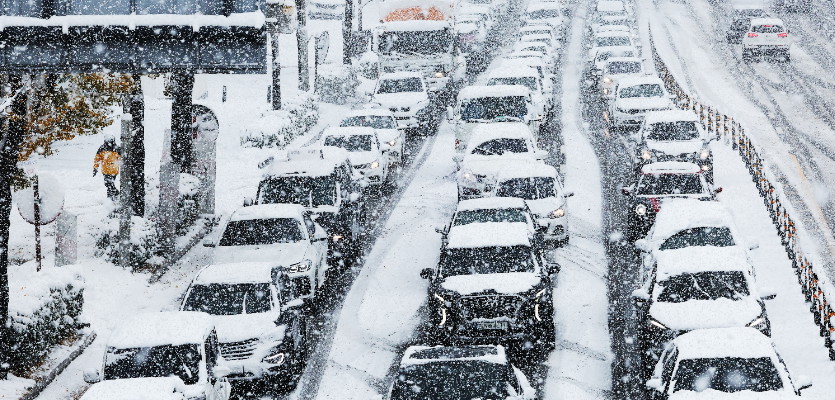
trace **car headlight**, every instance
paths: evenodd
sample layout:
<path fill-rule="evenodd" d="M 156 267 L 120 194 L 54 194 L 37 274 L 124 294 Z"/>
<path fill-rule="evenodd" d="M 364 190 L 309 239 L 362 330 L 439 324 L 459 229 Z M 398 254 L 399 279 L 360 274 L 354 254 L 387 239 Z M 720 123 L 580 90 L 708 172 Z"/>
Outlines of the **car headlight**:
<path fill-rule="evenodd" d="M 534 311 L 535 317 L 538 321 L 542 321 L 542 319 L 540 315 L 540 301 L 547 289 L 543 289 L 541 290 L 535 294 L 534 298 L 536 302 L 534 306 Z"/>
<path fill-rule="evenodd" d="M 441 306 L 439 312 L 441 319 L 441 320 L 438 325 L 439 326 L 444 326 L 446 322 L 447 318 L 447 312 L 446 308 L 448 304 L 443 297 L 437 294 L 434 294 L 434 297 L 440 302 Z"/>
<path fill-rule="evenodd" d="M 643 150 L 641 156 L 642 159 L 646 161 L 650 160 L 652 157 L 652 153 L 648 150 Z"/>
<path fill-rule="evenodd" d="M 309 271 L 312 267 L 312 260 L 305 260 L 295 264 L 293 264 L 286 268 L 288 273 L 300 273 Z"/>
<path fill-rule="evenodd" d="M 706 164 L 701 166 L 702 171 L 706 171 L 710 170 L 710 165 L 709 165 Z"/>
<path fill-rule="evenodd" d="M 649 318 L 648 320 L 648 324 L 652 327 L 654 327 L 662 330 L 666 330 L 670 329 L 663 324 L 653 318 Z"/>
<path fill-rule="evenodd" d="M 609 90 L 608 88 L 604 88 L 602 91 L 602 92 L 604 95 L 608 95 L 609 94 Z"/>
<path fill-rule="evenodd" d="M 550 215 L 555 218 L 562 217 L 565 215 L 565 210 L 561 207 L 557 209 L 553 211 L 552 211 Z"/>
<path fill-rule="evenodd" d="M 344 238 L 344 236 L 342 235 L 333 235 L 331 238 L 331 239 L 334 243 L 338 242 Z"/>
<path fill-rule="evenodd" d="M 396 145 L 396 140 L 392 140 L 387 142 L 388 145 L 393 147 L 394 146 Z"/>
<path fill-rule="evenodd" d="M 646 215 L 647 211 L 647 209 L 646 205 L 642 204 L 638 204 L 635 208 L 635 213 L 640 216 L 642 216 Z"/>
<path fill-rule="evenodd" d="M 375 161 L 371 163 L 370 162 L 369 166 L 371 169 L 375 169 L 379 167 L 379 162 L 377 161 Z"/>
<path fill-rule="evenodd" d="M 271 353 L 262 359 L 262 361 L 268 363 L 278 365 L 283 364 L 286 359 L 286 354 L 278 349 L 274 349 Z"/>
<path fill-rule="evenodd" d="M 607 77 L 603 79 L 603 82 L 607 84 L 611 84 L 612 83 L 612 79 L 608 77 Z"/>
<path fill-rule="evenodd" d="M 710 155 L 710 151 L 707 149 L 702 149 L 699 155 L 702 160 L 706 160 Z"/>
<path fill-rule="evenodd" d="M 472 172 L 466 171 L 461 174 L 461 175 L 463 179 L 469 181 L 473 182 L 477 182 L 478 179 L 477 178 Z"/>
<path fill-rule="evenodd" d="M 758 329 L 760 329 L 764 327 L 767 321 L 765 317 L 761 316 L 760 316 L 748 323 L 746 326 Z"/>
<path fill-rule="evenodd" d="M 438 71 L 439 72 L 435 72 L 434 76 L 436 77 L 434 78 L 441 78 L 445 77 L 445 76 L 444 72 Z"/>

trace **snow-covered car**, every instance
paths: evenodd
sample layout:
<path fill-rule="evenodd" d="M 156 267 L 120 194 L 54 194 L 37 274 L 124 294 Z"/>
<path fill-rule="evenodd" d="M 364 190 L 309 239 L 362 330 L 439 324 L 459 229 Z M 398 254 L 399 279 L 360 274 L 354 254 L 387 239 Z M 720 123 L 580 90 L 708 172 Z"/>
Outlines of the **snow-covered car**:
<path fill-rule="evenodd" d="M 538 248 L 542 241 L 542 231 L 535 216 L 524 199 L 516 197 L 486 197 L 477 199 L 463 200 L 459 202 L 449 225 L 435 230 L 443 235 L 443 242 L 446 246 L 449 231 L 455 227 L 464 225 L 496 222 L 521 223 L 526 225 L 532 243 Z"/>
<path fill-rule="evenodd" d="M 318 295 L 319 289 L 331 273 L 330 269 L 337 264 L 333 258 L 329 263 L 328 241 L 328 233 L 312 219 L 310 214 L 303 206 L 295 204 L 259 204 L 237 209 L 223 228 L 219 241 L 207 240 L 203 242 L 205 247 L 214 247 L 214 264 L 246 262 L 270 262 L 284 267 L 286 272 L 293 278 L 303 280 L 309 294 Z"/>
<path fill-rule="evenodd" d="M 674 96 L 669 94 L 660 78 L 653 76 L 645 76 L 643 77 L 632 77 L 620 79 L 614 90 L 614 98 L 610 101 L 608 113 L 604 116 L 608 121 L 609 126 L 616 129 L 626 127 L 638 127 L 643 121 L 647 113 L 654 111 L 668 110 L 674 107 L 672 100 Z"/>
<path fill-rule="evenodd" d="M 499 173 L 508 168 L 513 168 L 524 162 L 541 162 L 547 155 L 547 151 L 541 150 L 536 147 L 534 136 L 526 124 L 517 122 L 507 122 L 481 125 L 474 129 L 467 148 L 464 153 L 454 156 L 454 160 L 458 165 L 457 179 L 459 200 L 475 198 L 491 195 L 494 191 Z"/>
<path fill-rule="evenodd" d="M 800 399 L 800 392 L 813 384 L 809 378 L 800 376 L 794 381 L 782 359 L 777 353 L 770 338 L 752 328 L 716 328 L 698 330 L 679 336 L 666 348 L 646 385 L 651 399 L 655 400 L 762 399 Z"/>
<path fill-rule="evenodd" d="M 404 154 L 403 150 L 405 141 L 405 134 L 404 130 L 398 129 L 397 123 L 393 113 L 386 109 L 380 108 L 364 108 L 355 110 L 349 111 L 340 123 L 340 127 L 369 127 L 374 129 L 380 142 L 384 153 L 386 154 L 391 165 L 402 165 Z"/>
<path fill-rule="evenodd" d="M 103 390 L 136 390 L 140 384 L 148 384 L 148 388 L 157 387 L 176 387 L 183 392 L 185 399 L 229 400 L 232 387 L 226 377 L 230 369 L 224 365 L 214 323 L 210 315 L 200 312 L 172 311 L 174 312 L 141 313 L 128 318 L 115 329 L 107 341 L 100 368 L 84 371 L 84 382 L 91 383 L 126 380 L 120 383 L 108 383 Z M 182 386 L 172 382 L 169 377 L 175 377 L 182 381 Z M 140 382 L 134 378 L 150 378 Z M 157 379 L 165 379 L 157 383 L 150 383 Z"/>
<path fill-rule="evenodd" d="M 513 52 L 527 51 L 536 52 L 540 54 L 543 59 L 550 63 L 554 63 L 557 58 L 556 49 L 544 43 L 540 42 L 535 42 L 519 41 L 521 42 L 516 42 L 512 48 Z"/>
<path fill-rule="evenodd" d="M 489 86 L 476 85 L 463 88 L 459 93 L 456 107 L 448 110 L 450 121 L 454 126 L 456 140 L 455 144 L 457 152 L 462 152 L 466 149 L 474 129 L 479 126 L 498 122 L 511 121 L 521 122 L 528 125 L 530 130 L 538 130 L 541 121 L 537 120 L 538 114 L 534 107 L 530 92 L 526 87 L 519 85 L 501 85 Z"/>
<path fill-rule="evenodd" d="M 528 25 L 545 24 L 550 26 L 555 29 L 558 36 L 557 39 L 562 40 L 565 28 L 564 23 L 565 23 L 561 4 L 557 3 L 536 3 L 528 5 L 528 6 L 523 17 L 523 24 Z"/>
<path fill-rule="evenodd" d="M 334 147 L 343 149 L 348 152 L 348 156 L 355 173 L 364 179 L 367 184 L 378 187 L 390 182 L 391 169 L 389 163 L 389 158 L 385 153 L 375 129 L 368 127 L 328 127 L 323 132 L 320 140 L 322 147 Z"/>
<path fill-rule="evenodd" d="M 744 252 L 735 247 L 690 246 L 685 248 L 667 250 L 658 253 L 655 264 L 643 285 L 633 292 L 638 323 L 638 347 L 646 367 L 653 363 L 665 344 L 679 335 L 696 329 L 738 327 L 754 327 L 767 336 L 771 336 L 771 327 L 764 301 L 775 298 L 773 293 L 760 293 L 757 286 L 753 268 Z"/>
<path fill-rule="evenodd" d="M 599 87 L 602 94 L 608 98 L 613 96 L 614 89 L 620 79 L 628 77 L 639 77 L 644 75 L 643 60 L 635 57 L 609 57 L 605 63 L 602 70 L 602 77 L 599 82 Z"/>
<path fill-rule="evenodd" d="M 629 11 L 626 6 L 625 2 L 618 0 L 601 0 L 597 2 L 595 10 L 595 14 L 601 16 L 608 16 L 629 17 Z"/>
<path fill-rule="evenodd" d="M 284 157 L 271 157 L 258 165 L 265 170 L 254 201 L 257 204 L 299 204 L 316 216 L 316 222 L 324 228 L 328 235 L 332 260 L 341 260 L 346 265 L 351 261 L 358 250 L 358 241 L 363 229 L 365 206 L 361 185 L 355 180 L 348 154 L 344 149 L 330 147 L 308 147 L 288 152 Z"/>
<path fill-rule="evenodd" d="M 460 15 L 476 16 L 483 22 L 488 32 L 494 29 L 495 22 L 490 7 L 485 5 L 480 5 L 468 3 L 462 3 L 459 7 L 457 11 Z M 459 21 L 456 16 L 456 23 L 460 22 Z"/>
<path fill-rule="evenodd" d="M 484 399 L 507 400 L 532 400 L 536 398 L 536 393 L 523 373 L 510 363 L 502 346 L 477 346 L 435 347 L 413 346 L 405 350 L 394 382 L 389 390 L 387 400 L 440 399 Z"/>
<path fill-rule="evenodd" d="M 747 5 L 737 5 L 739 6 L 734 6 L 729 19 L 730 19 L 726 35 L 726 39 L 728 43 L 740 43 L 748 30 L 752 18 L 767 18 L 768 16 L 767 12 L 761 6 Z"/>
<path fill-rule="evenodd" d="M 624 16 L 610 16 L 598 15 L 594 17 L 593 22 L 589 26 L 591 37 L 603 30 L 603 28 L 611 26 L 625 26 L 630 28 L 634 28 L 634 21 L 630 17 Z"/>
<path fill-rule="evenodd" d="M 744 61 L 749 62 L 753 60 L 755 56 L 772 55 L 782 57 L 786 62 L 790 61 L 790 37 L 785 25 L 781 19 L 773 18 L 752 18 L 748 30 L 742 38 L 742 56 Z"/>
<path fill-rule="evenodd" d="M 691 111 L 679 110 L 666 110 L 647 113 L 644 121 L 635 137 L 637 138 L 636 154 L 634 162 L 636 171 L 640 171 L 644 164 L 661 161 L 683 161 L 696 163 L 701 168 L 709 182 L 713 183 L 713 154 L 708 144 L 716 137 L 710 137 L 707 132 L 702 126 L 697 115 Z"/>
<path fill-rule="evenodd" d="M 230 372 L 227 377 L 232 383 L 259 381 L 274 390 L 284 391 L 294 388 L 307 361 L 307 331 L 306 321 L 309 307 L 309 284 L 293 278 L 294 273 L 286 273 L 283 266 L 270 263 L 239 263 L 210 265 L 199 271 L 187 290 L 180 308 L 183 311 L 195 311 L 204 312 L 212 316 L 216 329 L 221 355 Z"/>
<path fill-rule="evenodd" d="M 549 66 L 538 57 L 516 57 L 514 53 L 510 55 L 505 56 L 498 60 L 497 64 L 501 68 L 516 68 L 521 69 L 532 68 L 536 70 L 543 85 L 544 93 L 551 98 L 555 96 L 554 89 L 554 85 L 555 75 L 549 72 Z"/>
<path fill-rule="evenodd" d="M 543 80 L 536 69 L 532 68 L 514 68 L 500 67 L 490 71 L 487 75 L 486 84 L 489 86 L 497 86 L 520 85 L 526 87 L 530 92 L 532 101 L 532 105 L 536 114 L 533 120 L 538 121 L 542 120 L 550 111 L 553 106 L 553 96 L 546 92 L 544 87 Z M 537 125 L 534 129 L 540 129 Z"/>
<path fill-rule="evenodd" d="M 440 343 L 483 343 L 513 345 L 522 348 L 549 350 L 553 348 L 555 337 L 552 294 L 553 290 L 552 274 L 558 271 L 559 265 L 546 263 L 530 241 L 527 227 L 520 223 L 480 223 L 453 227 L 449 232 L 447 246 L 443 249 L 438 267 L 422 269 L 420 276 L 429 280 L 428 304 L 432 330 L 430 334 Z"/>
<path fill-rule="evenodd" d="M 485 50 L 486 41 L 488 36 L 488 29 L 485 23 L 479 15 L 459 15 L 456 19 L 455 29 L 457 36 L 458 44 L 463 52 L 472 54 L 481 52 Z"/>
<path fill-rule="evenodd" d="M 535 43 L 539 42 L 547 45 L 551 48 L 556 50 L 560 48 L 561 46 L 560 42 L 556 41 L 551 35 L 547 34 L 527 34 L 521 37 L 521 42 Z"/>
<path fill-rule="evenodd" d="M 649 163 L 642 168 L 636 184 L 622 188 L 623 194 L 630 197 L 630 202 L 628 219 L 630 236 L 636 238 L 644 235 L 654 222 L 656 215 L 663 205 L 663 200 L 675 198 L 691 198 L 701 200 L 714 200 L 716 193 L 721 192 L 721 188 L 715 189 L 707 181 L 698 165 L 692 163 L 675 161 Z"/>
<path fill-rule="evenodd" d="M 341 19 L 344 17 L 345 7 L 345 2 L 341 0 L 311 0 L 307 2 L 307 12 L 310 19 Z"/>
<path fill-rule="evenodd" d="M 133 378 L 102 381 L 94 384 L 84 393 L 80 400 L 188 400 L 185 396 L 186 388 L 182 380 L 175 376 L 170 377 L 142 378 Z"/>
<path fill-rule="evenodd" d="M 399 128 L 430 135 L 438 126 L 441 112 L 437 109 L 436 101 L 430 96 L 430 92 L 421 72 L 394 72 L 380 75 L 370 102 L 379 104 L 393 113 L 397 121 Z"/>
<path fill-rule="evenodd" d="M 586 74 L 589 76 L 598 75 L 602 75 L 603 66 L 608 59 L 612 57 L 638 57 L 640 53 L 636 48 L 628 46 L 613 47 L 598 48 L 595 53 L 591 55 L 588 62 Z"/>
<path fill-rule="evenodd" d="M 561 35 L 558 29 L 546 24 L 538 24 L 534 25 L 529 25 L 523 26 L 519 29 L 520 37 L 524 37 L 530 35 L 546 35 L 550 36 L 554 40 L 561 40 Z"/>
<path fill-rule="evenodd" d="M 526 162 L 501 171 L 498 177 L 495 192 L 497 196 L 522 198 L 534 214 L 545 240 L 560 246 L 567 244 L 569 240 L 569 236 L 567 216 L 567 203 L 566 198 L 573 196 L 573 192 L 566 192 L 563 188 L 556 169 L 543 163 L 535 162 Z"/>
<path fill-rule="evenodd" d="M 589 58 L 593 58 L 597 53 L 603 49 L 618 47 L 629 47 L 638 48 L 637 43 L 633 40 L 633 36 L 631 32 L 613 31 L 615 32 L 603 32 L 595 34 L 592 38 L 591 47 L 589 51 Z"/>

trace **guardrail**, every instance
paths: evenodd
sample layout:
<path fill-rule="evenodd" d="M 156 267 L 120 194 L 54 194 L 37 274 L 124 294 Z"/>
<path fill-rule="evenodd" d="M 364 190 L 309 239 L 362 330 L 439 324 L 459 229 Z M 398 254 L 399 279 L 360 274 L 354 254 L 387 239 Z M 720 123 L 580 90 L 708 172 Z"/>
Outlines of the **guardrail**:
<path fill-rule="evenodd" d="M 823 337 L 831 360 L 835 360 L 835 349 L 833 345 L 835 338 L 835 311 L 829 299 L 835 299 L 835 292 L 824 271 L 818 269 L 802 251 L 798 241 L 798 234 L 795 219 L 790 215 L 788 202 L 781 200 L 784 196 L 779 185 L 774 184 L 769 171 L 751 139 L 742 125 L 727 114 L 720 112 L 715 108 L 700 101 L 684 91 L 657 52 L 650 32 L 650 46 L 656 70 L 670 93 L 676 95 L 676 103 L 681 109 L 690 110 L 697 114 L 706 130 L 736 150 L 745 163 L 778 232 L 782 243 L 791 262 L 814 319 L 819 328 L 819 335 Z"/>

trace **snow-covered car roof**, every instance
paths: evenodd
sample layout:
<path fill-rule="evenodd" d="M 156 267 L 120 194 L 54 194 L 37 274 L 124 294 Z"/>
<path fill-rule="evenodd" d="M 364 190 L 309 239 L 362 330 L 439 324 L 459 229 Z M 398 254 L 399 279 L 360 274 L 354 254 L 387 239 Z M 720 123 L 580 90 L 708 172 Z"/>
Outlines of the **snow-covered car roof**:
<path fill-rule="evenodd" d="M 627 16 L 621 15 L 606 15 L 600 17 L 600 21 L 606 21 L 610 22 L 619 21 L 628 21 L 631 19 Z"/>
<path fill-rule="evenodd" d="M 539 2 L 530 4 L 526 9 L 526 12 L 529 12 L 543 10 L 562 10 L 563 6 L 558 2 Z"/>
<path fill-rule="evenodd" d="M 134 378 L 107 380 L 99 382 L 91 386 L 84 394 L 80 400 L 180 400 L 184 399 L 185 383 L 178 377 L 172 377 Z"/>
<path fill-rule="evenodd" d="M 528 33 L 522 35 L 522 40 L 526 42 L 541 42 L 540 38 L 541 39 L 545 39 L 550 43 L 553 39 L 554 38 L 550 35 L 545 33 Z"/>
<path fill-rule="evenodd" d="M 696 199 L 677 198 L 665 200 L 661 209 L 656 216 L 656 220 L 651 230 L 653 239 L 663 240 L 685 229 L 699 227 L 731 227 L 735 232 L 735 226 L 730 212 L 722 203 L 714 201 L 703 201 Z"/>
<path fill-rule="evenodd" d="M 778 18 L 755 18 L 750 21 L 751 26 L 770 25 L 775 25 L 784 26 L 784 22 L 780 19 Z"/>
<path fill-rule="evenodd" d="M 346 136 L 367 135 L 376 136 L 376 132 L 374 128 L 368 127 L 358 127 L 354 126 L 350 127 L 341 127 L 333 126 L 325 129 L 322 134 L 323 138 L 330 136 Z"/>
<path fill-rule="evenodd" d="M 371 108 L 366 108 L 354 109 L 346 112 L 344 118 L 363 116 L 383 116 L 394 117 L 394 115 L 388 108 L 376 107 Z"/>
<path fill-rule="evenodd" d="M 615 57 L 611 57 L 606 60 L 606 63 L 621 62 L 634 62 L 643 63 L 643 59 L 636 57 L 628 57 L 619 56 Z"/>
<path fill-rule="evenodd" d="M 530 25 L 524 26 L 520 28 L 520 32 L 524 35 L 525 32 L 541 31 L 546 30 L 552 32 L 555 30 L 552 26 L 543 24 L 538 24 L 540 25 Z"/>
<path fill-rule="evenodd" d="M 504 138 L 521 139 L 519 138 L 531 139 L 532 135 L 531 131 L 527 124 L 520 122 L 499 122 L 487 124 L 478 124 L 472 130 L 470 142 L 468 148 L 473 148 L 485 142 L 496 139 Z"/>
<path fill-rule="evenodd" d="M 490 6 L 468 3 L 464 3 L 459 6 L 457 13 L 461 14 L 491 14 Z"/>
<path fill-rule="evenodd" d="M 543 61 L 541 52 L 526 50 L 515 50 L 507 55 L 506 57 L 515 58 L 519 59 L 522 58 L 535 58 Z"/>
<path fill-rule="evenodd" d="M 448 235 L 448 248 L 474 248 L 504 246 L 531 246 L 529 238 L 528 224 L 524 223 L 500 222 L 487 222 L 455 226 L 450 229 Z"/>
<path fill-rule="evenodd" d="M 236 221 L 273 218 L 286 218 L 301 219 L 305 211 L 303 206 L 295 204 L 258 204 L 250 206 L 243 207 L 236 210 L 231 216 L 230 221 Z"/>
<path fill-rule="evenodd" d="M 754 328 L 744 327 L 736 327 L 732 328 L 716 328 L 695 330 L 682 335 L 672 341 L 679 352 L 678 359 L 715 358 L 735 357 L 744 358 L 776 357 L 776 353 L 773 347 L 771 339 Z"/>
<path fill-rule="evenodd" d="M 616 31 L 602 31 L 597 33 L 593 36 L 596 38 L 603 37 L 626 37 L 632 40 L 632 36 L 630 32 Z"/>
<path fill-rule="evenodd" d="M 674 110 L 664 110 L 648 112 L 645 117 L 645 124 L 665 123 L 689 121 L 687 122 L 698 122 L 699 120 L 695 113 L 691 111 L 672 109 Z"/>
<path fill-rule="evenodd" d="M 509 67 L 515 65 L 522 68 L 528 68 L 545 67 L 545 62 L 540 58 L 529 57 L 519 58 L 509 58 L 505 57 L 499 60 L 500 64 L 499 65 L 504 68 Z"/>
<path fill-rule="evenodd" d="M 664 88 L 664 84 L 662 80 L 656 76 L 651 75 L 644 76 L 626 77 L 620 80 L 619 79 L 618 87 L 628 87 L 637 85 L 652 84 L 656 84 L 660 85 Z"/>
<path fill-rule="evenodd" d="M 526 49 L 532 47 L 541 47 L 550 48 L 550 46 L 544 43 L 540 42 L 521 41 L 519 42 L 518 42 L 514 45 L 513 49 L 517 50 L 522 49 Z"/>
<path fill-rule="evenodd" d="M 596 32 L 598 33 L 619 32 L 623 32 L 631 34 L 632 28 L 626 25 L 618 24 L 619 25 L 611 24 L 602 25 L 598 28 Z"/>
<path fill-rule="evenodd" d="M 720 272 L 724 271 L 733 272 L 751 272 L 752 268 L 743 250 L 736 246 L 719 247 L 713 246 L 691 246 L 683 248 L 661 251 L 656 254 L 657 268 L 657 280 L 661 281 L 673 276 L 703 272 Z"/>
<path fill-rule="evenodd" d="M 146 313 L 132 316 L 124 321 L 113 333 L 108 341 L 108 346 L 124 349 L 128 348 L 149 347 L 168 345 L 202 344 L 214 328 L 212 317 L 203 312 L 183 311 L 164 311 L 166 312 Z"/>
<path fill-rule="evenodd" d="M 401 71 L 397 71 L 399 72 L 394 72 L 382 74 L 379 76 L 379 80 L 399 80 L 403 79 L 416 78 L 423 79 L 423 75 L 419 72 Z"/>
<path fill-rule="evenodd" d="M 309 146 L 298 150 L 287 152 L 285 159 L 274 162 L 270 165 L 265 174 L 267 176 L 324 176 L 329 175 L 333 172 L 337 165 L 348 161 L 348 153 L 343 149 L 330 146 Z"/>
<path fill-rule="evenodd" d="M 531 93 L 527 87 L 520 85 L 475 85 L 462 88 L 458 95 L 459 102 L 461 100 L 488 97 L 527 96 Z"/>
<path fill-rule="evenodd" d="M 598 1 L 596 8 L 597 12 L 612 12 L 623 11 L 625 10 L 625 6 L 623 2 L 618 0 L 605 0 L 601 1 Z"/>
<path fill-rule="evenodd" d="M 262 262 L 235 262 L 237 263 L 216 264 L 210 265 L 205 267 L 198 273 L 193 282 L 195 284 L 226 284 L 249 283 L 267 283 L 272 282 L 272 273 L 275 268 L 281 268 L 276 263 Z"/>
<path fill-rule="evenodd" d="M 635 55 L 640 54 L 634 46 L 607 46 L 603 47 L 597 48 L 595 55 L 595 58 L 602 53 L 608 53 L 614 55 L 616 54 L 621 55 L 629 53 Z"/>
<path fill-rule="evenodd" d="M 693 174 L 701 172 L 699 166 L 691 162 L 675 161 L 666 161 L 662 162 L 657 162 L 645 165 L 641 169 L 641 174 Z"/>
<path fill-rule="evenodd" d="M 520 162 L 512 168 L 503 169 L 498 176 L 499 181 L 522 178 L 535 177 L 546 177 L 557 178 L 557 171 L 554 167 L 538 161 L 531 160 L 530 162 Z"/>
<path fill-rule="evenodd" d="M 499 364 L 507 364 L 508 362 L 504 347 L 500 345 L 496 346 L 490 345 L 483 345 L 479 346 L 460 346 L 456 347 L 438 346 L 429 347 L 427 346 L 411 346 L 405 350 L 400 366 L 419 365 L 435 362 L 456 361 L 481 361 Z"/>
<path fill-rule="evenodd" d="M 487 79 L 497 78 L 516 77 L 534 77 L 538 78 L 539 76 L 538 72 L 534 68 L 528 67 L 527 68 L 523 67 L 507 68 L 499 66 L 499 67 L 490 71 L 487 75 Z M 541 43 L 540 41 L 535 43 Z"/>
<path fill-rule="evenodd" d="M 526 203 L 523 199 L 514 197 L 487 197 L 459 201 L 457 208 L 457 211 L 467 211 L 489 209 L 522 209 L 526 207 Z"/>

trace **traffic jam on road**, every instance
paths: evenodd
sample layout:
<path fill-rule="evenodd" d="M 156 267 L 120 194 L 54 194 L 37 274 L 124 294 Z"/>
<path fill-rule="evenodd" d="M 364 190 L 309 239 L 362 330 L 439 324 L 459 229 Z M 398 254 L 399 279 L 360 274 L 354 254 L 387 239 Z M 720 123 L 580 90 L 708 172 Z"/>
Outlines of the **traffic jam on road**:
<path fill-rule="evenodd" d="M 565 187 L 567 165 L 575 153 L 564 136 L 576 127 L 561 125 L 567 65 L 582 65 L 578 95 L 587 108 L 584 134 L 596 145 L 601 166 L 618 159 L 610 178 L 624 179 L 604 205 L 621 204 L 602 213 L 620 227 L 599 241 L 608 248 L 609 269 L 630 263 L 630 271 L 609 271 L 608 281 L 624 278 L 626 299 L 609 292 L 611 321 L 632 320 L 632 328 L 599 327 L 610 332 L 613 351 L 602 358 L 628 372 L 614 373 L 608 389 L 587 398 L 714 399 L 787 399 L 797 397 L 813 383 L 784 360 L 771 338 L 775 325 L 769 304 L 778 294 L 761 283 L 753 255 L 761 243 L 741 233 L 743 224 L 721 198 L 728 188 L 717 186 L 724 167 L 716 153 L 721 140 L 692 109 L 684 109 L 656 70 L 635 2 L 618 0 L 581 1 L 553 0 L 470 0 L 460 3 L 405 1 L 381 3 L 381 24 L 372 41 L 381 69 L 368 102 L 353 106 L 306 147 L 279 152 L 257 164 L 263 176 L 244 204 L 219 225 L 220 236 L 202 243 L 212 254 L 212 262 L 197 273 L 183 293 L 178 310 L 133 316 L 109 338 L 99 366 L 83 375 L 91 385 L 82 400 L 112 400 L 124 393 L 144 392 L 155 399 L 304 398 L 359 398 L 316 393 L 329 362 L 333 334 L 321 331 L 353 322 L 338 318 L 342 301 L 367 267 L 378 236 L 386 235 L 387 219 L 418 173 L 428 169 L 435 153 L 450 154 L 449 167 L 436 177 L 455 189 L 445 222 L 430 231 L 441 247 L 419 248 L 437 262 L 407 273 L 419 277 L 426 294 L 413 318 L 419 318 L 411 338 L 391 346 L 397 359 L 380 361 L 385 379 L 370 379 L 376 399 L 404 400 L 537 399 L 585 398 L 544 391 L 554 374 L 554 350 L 573 347 L 562 340 L 558 320 L 558 284 L 566 257 L 577 257 L 575 238 L 589 239 L 573 224 L 584 221 L 575 214 L 589 212 L 577 199 L 580 192 L 612 185 L 590 179 L 581 186 Z M 735 8 L 726 41 L 739 45 L 743 60 L 791 62 L 787 25 L 760 8 Z M 326 14 L 343 5 L 319 1 L 315 12 Z M 619 391 L 618 386 L 628 380 L 638 391 Z"/>

